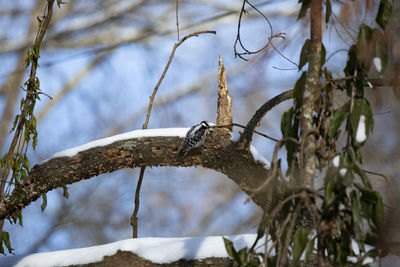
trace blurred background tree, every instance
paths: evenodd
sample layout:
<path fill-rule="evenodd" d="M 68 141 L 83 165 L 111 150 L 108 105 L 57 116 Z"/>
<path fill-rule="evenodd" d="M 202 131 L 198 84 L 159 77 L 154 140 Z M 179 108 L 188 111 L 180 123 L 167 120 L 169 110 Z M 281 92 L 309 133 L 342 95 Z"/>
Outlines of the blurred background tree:
<path fill-rule="evenodd" d="M 197 30 L 217 30 L 217 35 L 192 39 L 182 44 L 158 93 L 149 128 L 190 126 L 204 120 L 215 121 L 216 109 L 218 55 L 222 55 L 227 71 L 230 93 L 233 100 L 233 116 L 235 122 L 246 124 L 257 107 L 272 97 L 292 87 L 300 75 L 296 66 L 289 61 L 298 62 L 302 43 L 309 37 L 307 20 L 296 22 L 300 6 L 296 1 L 255 1 L 251 2 L 270 20 L 274 33 L 285 33 L 286 39 L 276 39 L 273 44 L 280 53 L 270 47 L 244 61 L 234 57 L 233 48 L 242 1 L 213 1 L 191 0 L 171 1 L 69 0 L 60 9 L 56 7 L 42 45 L 38 71 L 42 91 L 53 97 L 52 101 L 43 96 L 36 106 L 38 141 L 37 150 L 27 152 L 32 166 L 48 158 L 55 152 L 82 144 L 92 140 L 140 128 L 144 121 L 148 99 L 168 59 L 173 44 L 177 39 L 177 16 L 179 20 L 180 37 Z M 156 168 L 147 170 L 142 190 L 139 217 L 139 236 L 189 236 L 256 232 L 262 211 L 252 203 L 243 204 L 247 197 L 235 184 L 221 174 L 201 168 Z M 131 237 L 130 219 L 138 174 L 136 170 L 123 170 L 71 185 L 69 200 L 64 200 L 62 189 L 48 192 L 48 206 L 42 215 L 39 200 L 23 210 L 24 228 L 5 225 L 5 229 L 11 233 L 12 243 L 16 254 L 71 248 L 105 243 Z M 0 2 L 0 58 L 4 65 L 0 73 L 0 144 L 2 156 L 7 151 L 11 140 L 10 129 L 24 93 L 20 88 L 28 76 L 24 64 L 27 51 L 32 44 L 37 31 L 37 16 L 42 16 L 46 1 L 17 0 Z M 365 166 L 372 171 L 383 173 L 389 178 L 390 188 L 383 178 L 373 177 L 373 186 L 383 194 L 388 207 L 395 209 L 385 221 L 388 239 L 399 240 L 396 224 L 399 212 L 393 204 L 397 202 L 400 170 L 398 105 L 399 87 L 388 86 L 366 92 L 373 107 L 376 130 L 363 148 Z M 348 48 L 357 38 L 359 23 L 373 23 L 379 1 L 357 0 L 353 1 L 333 1 L 333 16 L 329 25 L 324 28 L 324 42 L 327 52 L 327 67 L 336 75 L 341 75 L 346 62 Z M 242 20 L 242 39 L 248 49 L 256 50 L 264 46 L 270 33 L 264 18 L 253 9 L 248 9 Z M 388 67 L 384 77 L 398 78 L 400 67 L 400 22 L 395 19 L 400 13 L 399 3 L 395 1 L 394 11 L 385 33 L 390 43 Z M 283 103 L 268 114 L 258 129 L 280 139 L 280 116 L 292 103 Z M 270 159 L 274 146 L 272 142 L 255 136 L 253 143 L 266 158 Z M 376 78 L 381 78 L 375 70 Z"/>

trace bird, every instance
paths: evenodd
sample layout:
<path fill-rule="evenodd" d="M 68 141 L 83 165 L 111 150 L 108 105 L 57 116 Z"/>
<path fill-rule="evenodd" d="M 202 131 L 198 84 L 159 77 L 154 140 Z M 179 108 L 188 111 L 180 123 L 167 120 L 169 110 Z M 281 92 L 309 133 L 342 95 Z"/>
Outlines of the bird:
<path fill-rule="evenodd" d="M 206 137 L 210 130 L 210 126 L 208 122 L 206 121 L 202 121 L 202 122 L 198 124 L 191 127 L 187 133 L 179 149 L 179 154 L 182 155 L 182 154 L 186 156 L 186 155 L 191 149 L 199 147 L 203 145 L 205 141 Z"/>

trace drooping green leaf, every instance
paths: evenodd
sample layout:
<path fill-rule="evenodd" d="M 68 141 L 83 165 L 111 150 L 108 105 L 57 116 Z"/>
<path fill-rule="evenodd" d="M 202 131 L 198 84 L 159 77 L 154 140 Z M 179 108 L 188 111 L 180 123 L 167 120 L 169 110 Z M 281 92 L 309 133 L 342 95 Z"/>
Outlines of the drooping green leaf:
<path fill-rule="evenodd" d="M 375 55 L 373 62 L 377 58 L 381 59 L 380 60 L 380 66 L 375 66 L 377 70 L 381 73 L 385 71 L 388 61 L 388 51 L 387 42 L 386 42 L 383 34 L 378 29 L 374 29 L 372 35 L 373 33 L 373 39 L 375 42 L 375 50 L 376 48 Z M 380 69 L 377 68 L 380 67 Z"/>
<path fill-rule="evenodd" d="M 386 25 L 388 22 L 392 13 L 393 5 L 394 1 L 392 0 L 381 0 L 380 3 L 377 14 L 376 19 L 375 19 L 378 25 L 385 29 Z"/>
<path fill-rule="evenodd" d="M 333 181 L 329 181 L 325 187 L 325 194 L 324 205 L 326 209 L 328 207 L 333 203 L 334 199 L 334 195 L 333 188 L 334 190 L 334 185 Z"/>
<path fill-rule="evenodd" d="M 343 266 L 347 263 L 348 259 L 348 257 L 350 254 L 350 247 L 351 241 L 350 234 L 345 223 L 342 223 L 340 229 L 340 247 L 338 251 L 338 254 L 337 259 L 341 266 Z"/>
<path fill-rule="evenodd" d="M 300 71 L 304 65 L 308 62 L 309 49 L 311 41 L 312 40 L 308 39 L 304 42 L 300 55 L 299 63 L 298 68 Z"/>
<path fill-rule="evenodd" d="M 353 229 L 357 241 L 360 241 L 361 237 L 361 231 L 360 227 L 362 222 L 361 219 L 359 204 L 359 202 L 356 191 L 354 189 L 350 194 L 350 195 L 352 211 Z"/>
<path fill-rule="evenodd" d="M 62 8 L 61 7 L 62 4 L 66 4 L 67 3 L 61 0 L 57 0 L 57 4 L 58 8 Z"/>
<path fill-rule="evenodd" d="M 66 185 L 64 185 L 63 188 L 63 194 L 64 198 L 68 199 L 69 198 L 69 194 L 68 189 Z"/>
<path fill-rule="evenodd" d="M 242 248 L 240 251 L 239 249 L 238 255 L 240 260 L 239 262 L 243 265 L 245 265 L 247 261 L 247 248 L 246 247 Z"/>
<path fill-rule="evenodd" d="M 308 240 L 306 248 L 305 257 L 305 261 L 308 262 L 311 254 L 314 248 L 314 244 L 316 237 L 312 238 L 313 239 Z"/>
<path fill-rule="evenodd" d="M 376 203 L 374 209 L 374 213 L 373 220 L 379 231 L 383 229 L 384 219 L 384 210 L 383 201 L 381 195 L 377 192 L 375 192 L 377 202 L 376 200 Z"/>
<path fill-rule="evenodd" d="M 281 125 L 281 129 L 282 135 L 284 138 L 290 136 L 290 132 L 292 120 L 294 113 L 292 106 L 288 111 L 284 112 L 284 113 L 282 116 Z"/>
<path fill-rule="evenodd" d="M 348 57 L 345 69 L 344 70 L 345 74 L 348 76 L 353 76 L 358 65 L 357 54 L 357 49 L 356 45 L 353 45 L 349 48 L 348 53 Z"/>
<path fill-rule="evenodd" d="M 43 212 L 47 206 L 47 195 L 45 194 L 42 196 L 43 200 L 41 207 L 41 211 Z"/>
<path fill-rule="evenodd" d="M 26 155 L 27 154 L 24 154 L 23 159 L 23 167 L 27 170 L 29 170 L 29 161 Z"/>
<path fill-rule="evenodd" d="M 360 27 L 358 36 L 357 47 L 357 58 L 364 70 L 367 71 L 370 69 L 372 59 L 374 58 L 375 54 L 375 43 L 372 38 L 372 29 L 368 26 L 364 24 L 363 23 Z"/>
<path fill-rule="evenodd" d="M 15 119 L 14 120 L 12 129 L 11 128 L 10 133 L 13 131 L 14 131 L 15 128 L 17 124 L 18 120 L 20 116 L 21 115 L 16 115 Z"/>
<path fill-rule="evenodd" d="M 327 25 L 326 25 L 328 28 L 328 22 L 329 22 L 332 11 L 332 6 L 330 0 L 326 0 L 326 10 L 325 21 Z"/>
<path fill-rule="evenodd" d="M 371 190 L 372 190 L 372 186 L 367 175 L 365 173 L 357 164 L 354 164 L 353 167 L 354 172 L 359 176 L 362 182 L 366 189 Z"/>
<path fill-rule="evenodd" d="M 299 79 L 296 82 L 293 91 L 293 97 L 295 101 L 296 108 L 300 108 L 302 101 L 303 94 L 305 86 L 306 76 L 307 78 L 307 72 L 303 72 Z"/>
<path fill-rule="evenodd" d="M 8 152 L 6 152 L 0 160 L 0 164 L 2 168 L 3 166 L 4 168 L 8 154 Z"/>
<path fill-rule="evenodd" d="M 307 11 L 310 6 L 311 0 L 299 0 L 298 3 L 302 3 L 302 4 L 297 20 L 298 20 L 305 16 Z"/>
<path fill-rule="evenodd" d="M 240 260 L 238 253 L 235 249 L 233 243 L 233 242 L 228 239 L 224 237 L 223 238 L 223 239 L 225 246 L 227 252 L 229 256 L 233 258 L 235 262 L 239 263 L 239 264 L 241 263 Z"/>
<path fill-rule="evenodd" d="M 5 245 L 8 250 L 9 253 L 12 253 L 12 249 L 13 250 L 11 246 L 10 240 L 10 236 L 8 232 L 7 231 L 3 231 L 2 234 L 1 239 L 2 237 L 2 243 L 3 241 Z"/>
<path fill-rule="evenodd" d="M 370 105 L 366 99 L 362 99 L 358 98 L 359 99 L 355 99 L 352 114 L 351 112 L 350 118 L 352 133 L 353 140 L 355 146 L 361 146 L 365 141 L 368 137 L 370 132 L 372 132 L 374 123 L 373 118 L 372 111 Z"/>
<path fill-rule="evenodd" d="M 369 190 L 361 190 L 362 193 L 361 194 L 360 200 L 361 206 L 361 211 L 364 217 L 366 217 L 367 220 L 373 219 L 374 211 L 374 206 L 375 206 L 377 202 L 377 198 L 374 192 Z"/>
<path fill-rule="evenodd" d="M 320 61 L 321 63 L 320 67 L 321 67 L 325 64 L 326 56 L 326 51 L 325 47 L 323 43 L 321 43 L 321 57 Z"/>
<path fill-rule="evenodd" d="M 292 254 L 292 266 L 296 266 L 298 265 L 298 261 L 303 252 L 306 247 L 308 240 L 308 232 L 305 228 L 301 227 L 299 227 L 296 231 L 294 237 L 294 242 Z"/>
<path fill-rule="evenodd" d="M 346 104 L 339 108 L 335 110 L 329 122 L 329 126 L 328 131 L 329 138 L 331 138 L 335 137 L 338 130 L 340 126 L 344 120 L 349 114 L 349 103 L 346 103 Z"/>

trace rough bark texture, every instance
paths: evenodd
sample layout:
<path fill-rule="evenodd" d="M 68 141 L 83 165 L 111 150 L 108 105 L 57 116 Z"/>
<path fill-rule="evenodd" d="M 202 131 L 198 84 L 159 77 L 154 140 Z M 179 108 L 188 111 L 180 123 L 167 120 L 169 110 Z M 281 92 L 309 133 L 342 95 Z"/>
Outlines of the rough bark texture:
<path fill-rule="evenodd" d="M 259 125 L 261 121 L 268 111 L 269 111 L 274 107 L 279 104 L 291 98 L 292 98 L 293 93 L 293 89 L 288 91 L 284 92 L 274 97 L 266 102 L 256 111 L 251 119 L 246 126 L 243 133 L 240 138 L 238 145 L 240 149 L 248 149 L 252 141 L 252 137 L 255 129 Z"/>
<path fill-rule="evenodd" d="M 315 164 L 315 158 L 316 140 L 314 135 L 310 134 L 313 130 L 313 126 L 312 115 L 315 103 L 318 98 L 320 93 L 320 89 L 318 84 L 321 60 L 322 20 L 322 1 L 318 0 L 312 0 L 310 14 L 310 25 L 311 37 L 310 48 L 308 58 L 309 66 L 305 84 L 305 87 L 302 100 L 302 110 L 300 122 L 302 138 L 304 139 L 303 154 L 302 178 L 305 186 L 312 188 L 314 184 Z"/>
<path fill-rule="evenodd" d="M 227 94 L 229 93 L 227 83 L 225 68 L 222 61 L 222 57 L 220 55 L 219 57 L 218 80 L 218 97 L 217 114 L 216 125 L 228 125 L 232 124 L 232 102 L 230 96 Z M 232 131 L 232 127 L 228 128 L 225 128 L 225 130 L 230 132 Z"/>
<path fill-rule="evenodd" d="M 81 267 L 112 267 L 116 266 L 121 267 L 143 267 L 158 266 L 181 267 L 201 267 L 216 266 L 227 267 L 234 266 L 233 260 L 229 258 L 215 258 L 215 257 L 203 259 L 193 260 L 187 260 L 183 259 L 167 264 L 158 264 L 142 258 L 130 252 L 126 251 L 119 251 L 115 255 L 109 256 L 105 256 L 102 261 L 94 263 L 89 264 L 79 265 Z M 68 267 L 79 266 L 77 265 L 73 265 Z"/>
<path fill-rule="evenodd" d="M 32 168 L 29 175 L 22 186 L 18 186 L 10 196 L 0 203 L 0 219 L 6 218 L 28 205 L 50 190 L 70 184 L 102 174 L 125 168 L 134 168 L 148 166 L 173 166 L 178 167 L 201 166 L 226 174 L 231 179 L 248 195 L 255 191 L 268 175 L 268 170 L 264 168 L 262 163 L 254 161 L 252 155 L 247 151 L 235 149 L 235 143 L 219 142 L 225 133 L 219 129 L 215 129 L 207 138 L 203 147 L 190 151 L 187 156 L 178 156 L 178 149 L 182 140 L 178 137 L 155 137 L 137 138 L 114 142 L 106 146 L 93 148 L 83 151 L 72 157 L 53 158 Z M 265 189 L 255 194 L 252 198 L 256 204 L 262 207 L 267 198 Z"/>

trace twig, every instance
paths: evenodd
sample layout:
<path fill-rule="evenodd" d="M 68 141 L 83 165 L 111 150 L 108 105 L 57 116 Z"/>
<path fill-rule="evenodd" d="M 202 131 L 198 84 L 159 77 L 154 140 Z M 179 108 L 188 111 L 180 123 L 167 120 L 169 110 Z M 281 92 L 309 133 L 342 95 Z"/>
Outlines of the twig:
<path fill-rule="evenodd" d="M 244 131 L 240 138 L 239 143 L 239 147 L 243 149 L 247 149 L 249 146 L 252 140 L 252 136 L 254 131 L 256 127 L 260 122 L 262 118 L 266 115 L 266 113 L 274 107 L 282 102 L 292 98 L 293 89 L 276 96 L 269 100 L 265 103 L 256 111 L 244 130 Z"/>
<path fill-rule="evenodd" d="M 299 65 L 298 64 L 287 57 L 281 52 L 276 48 L 272 42 L 272 38 L 270 41 L 271 41 L 270 43 L 272 47 L 281 57 L 285 59 L 289 62 L 296 66 L 298 69 Z"/>
<path fill-rule="evenodd" d="M 248 197 L 245 202 L 249 201 L 252 198 L 258 193 L 266 187 L 273 179 L 276 175 L 278 163 L 277 161 L 277 157 L 279 149 L 282 145 L 283 144 L 287 142 L 292 142 L 296 144 L 297 145 L 299 145 L 299 141 L 296 139 L 292 137 L 286 137 L 278 142 L 275 146 L 273 156 L 271 163 L 271 170 L 268 176 L 264 182 L 259 186 L 250 194 L 248 194 Z"/>
<path fill-rule="evenodd" d="M 51 100 L 53 100 L 53 98 L 49 95 L 43 92 L 31 92 L 23 88 L 20 88 L 27 93 L 29 95 L 39 95 L 41 94 L 46 96 Z"/>
<path fill-rule="evenodd" d="M 176 18 L 177 34 L 177 38 L 178 42 L 180 38 L 179 27 L 179 19 L 178 14 L 179 4 L 179 0 L 176 0 Z"/>
<path fill-rule="evenodd" d="M 140 192 L 141 186 L 143 179 L 145 168 L 146 167 L 142 167 L 140 171 L 139 179 L 137 185 L 135 193 L 135 199 L 134 201 L 135 205 L 133 213 L 131 219 L 131 223 L 133 230 L 133 238 L 137 238 L 138 228 L 138 219 L 137 215 L 139 210 L 140 200 L 139 195 L 140 197 Z"/>
<path fill-rule="evenodd" d="M 284 33 L 273 34 L 273 28 L 271 23 L 267 17 L 257 8 L 248 1 L 247 0 L 243 0 L 243 2 L 239 15 L 237 30 L 237 34 L 236 39 L 234 43 L 234 55 L 246 61 L 248 60 L 242 56 L 246 55 L 250 55 L 258 53 L 267 48 L 271 42 L 273 38 L 283 38 L 284 40 Z M 265 45 L 261 48 L 257 50 L 253 51 L 248 50 L 243 44 L 241 40 L 240 31 L 242 18 L 243 14 L 248 13 L 245 9 L 246 2 L 249 6 L 250 6 L 266 20 L 268 24 L 270 31 L 270 36 L 268 37 L 268 41 L 266 45 Z M 240 47 L 245 51 L 243 52 L 237 52 L 237 45 L 239 43 Z"/>
<path fill-rule="evenodd" d="M 197 35 L 209 33 L 216 34 L 216 32 L 214 31 L 199 31 L 187 35 L 180 40 L 179 42 L 175 43 L 175 44 L 171 53 L 169 59 L 159 80 L 153 91 L 152 95 L 151 95 L 147 113 L 145 122 L 143 125 L 143 129 L 146 129 L 148 124 L 149 119 L 151 112 L 152 107 L 154 98 L 160 85 L 164 78 L 166 73 L 168 70 L 174 56 L 176 49 L 185 41 L 190 38 L 194 36 L 199 36 Z"/>
<path fill-rule="evenodd" d="M 147 112 L 146 119 L 141 129 L 147 129 L 148 124 L 153 104 L 154 99 L 159 87 L 165 76 L 168 70 L 174 56 L 176 49 L 185 41 L 193 36 L 197 36 L 201 34 L 210 33 L 216 34 L 216 31 L 199 31 L 187 35 L 179 41 L 175 43 L 171 53 L 168 61 L 159 80 L 156 85 L 150 98 L 148 107 Z M 133 213 L 131 217 L 131 224 L 133 228 L 133 238 L 137 238 L 138 226 L 138 220 L 137 213 L 138 215 L 140 200 L 139 202 L 140 194 L 140 190 L 144 175 L 145 167 L 141 167 L 140 173 L 136 189 L 135 196 L 135 207 Z"/>
<path fill-rule="evenodd" d="M 5 195 L 4 189 L 6 185 L 8 176 L 10 172 L 12 158 L 14 157 L 14 151 L 17 144 L 23 133 L 25 118 L 29 111 L 28 109 L 33 98 L 28 92 L 24 101 L 21 113 L 19 119 L 7 156 L 5 165 L 2 170 L 2 174 L 0 186 L 0 202 L 4 201 Z M 53 11 L 54 0 L 48 0 L 46 13 L 42 22 L 41 26 L 38 31 L 34 43 L 34 47 L 40 50 L 44 35 L 47 29 L 51 19 Z M 38 58 L 32 59 L 28 86 L 28 90 L 32 89 L 33 92 L 32 83 L 36 78 L 36 72 L 38 65 Z M 0 220 L 0 235 L 2 235 L 4 220 Z"/>
<path fill-rule="evenodd" d="M 214 125 L 209 127 L 212 128 L 227 128 L 233 126 L 239 127 L 244 129 L 247 127 L 240 124 L 234 123 L 230 123 L 232 124 L 222 125 Z M 277 139 L 262 133 L 255 130 L 253 132 L 259 135 L 276 142 L 279 142 L 279 140 Z"/>
<path fill-rule="evenodd" d="M 287 262 L 287 258 L 290 240 L 292 239 L 292 234 L 294 230 L 296 221 L 300 212 L 302 205 L 300 202 L 298 205 L 297 205 L 291 220 L 286 232 L 286 238 L 283 246 L 283 250 L 280 250 L 280 252 L 282 252 L 280 256 L 278 256 L 278 262 L 277 266 L 286 266 Z"/>
<path fill-rule="evenodd" d="M 28 107 L 32 99 L 31 95 L 27 93 L 24 103 L 14 135 L 7 155 L 5 167 L 2 170 L 2 178 L 0 186 L 0 201 L 4 201 L 4 189 L 10 170 L 12 157 L 13 157 L 15 148 L 21 135 L 23 129 L 24 119 L 28 112 Z M 53 10 L 53 6 L 54 0 L 48 0 L 47 4 L 47 8 L 45 17 L 39 29 L 34 42 L 34 47 L 40 48 L 43 38 L 51 19 Z M 36 70 L 38 65 L 37 59 L 32 61 L 30 73 L 29 80 L 30 81 L 34 81 L 36 77 Z M 32 83 L 30 82 L 28 84 L 28 90 L 31 89 Z"/>

